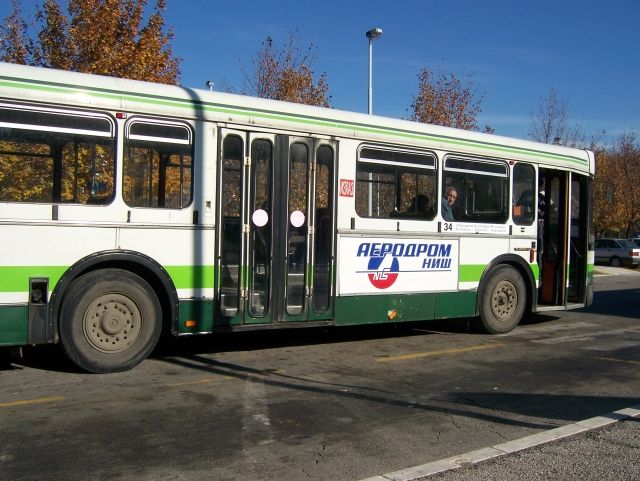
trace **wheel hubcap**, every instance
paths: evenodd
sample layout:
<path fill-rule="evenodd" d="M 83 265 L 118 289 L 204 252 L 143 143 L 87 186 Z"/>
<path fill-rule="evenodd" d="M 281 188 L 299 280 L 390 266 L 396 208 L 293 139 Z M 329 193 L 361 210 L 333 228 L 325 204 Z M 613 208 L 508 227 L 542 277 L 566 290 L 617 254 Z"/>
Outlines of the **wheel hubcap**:
<path fill-rule="evenodd" d="M 128 297 L 121 294 L 107 294 L 98 297 L 92 301 L 85 312 L 83 327 L 85 337 L 92 346 L 103 352 L 116 353 L 125 350 L 139 337 L 142 325 L 140 311 L 137 305 Z"/>
<path fill-rule="evenodd" d="M 518 302 L 517 290 L 511 282 L 502 280 L 504 281 L 499 282 L 493 292 L 491 306 L 494 315 L 500 320 L 504 320 L 510 317 L 515 312 Z"/>

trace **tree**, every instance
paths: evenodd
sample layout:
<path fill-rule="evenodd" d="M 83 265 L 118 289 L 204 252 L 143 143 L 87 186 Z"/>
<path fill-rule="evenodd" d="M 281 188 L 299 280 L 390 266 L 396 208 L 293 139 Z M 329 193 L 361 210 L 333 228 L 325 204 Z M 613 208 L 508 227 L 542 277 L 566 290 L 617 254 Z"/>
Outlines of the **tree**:
<path fill-rule="evenodd" d="M 581 127 L 578 123 L 572 127 L 569 126 L 569 110 L 568 103 L 560 98 L 552 87 L 545 98 L 540 98 L 536 112 L 531 114 L 531 120 L 529 136 L 536 141 L 549 144 L 554 144 L 572 147 L 577 147 L 584 144 L 584 135 Z"/>
<path fill-rule="evenodd" d="M 253 62 L 253 70 L 250 75 L 243 68 L 246 86 L 243 93 L 260 97 L 318 106 L 329 107 L 328 85 L 325 72 L 321 74 L 316 82 L 314 82 L 313 64 L 315 60 L 314 51 L 315 47 L 312 43 L 307 49 L 306 53 L 302 54 L 298 45 L 297 34 L 294 32 L 289 34 L 288 41 L 280 48 L 275 47 L 272 37 L 267 36 Z"/>
<path fill-rule="evenodd" d="M 29 38 L 27 29 L 14 0 L 14 6 L 2 29 L 2 44 L 0 53 L 6 61 L 74 71 L 173 84 L 178 82 L 180 60 L 174 56 L 170 44 L 173 34 L 171 29 L 166 30 L 163 15 L 167 0 L 157 0 L 148 21 L 143 22 L 147 0 L 69 0 L 66 15 L 57 0 L 45 0 L 43 6 L 37 10 L 35 20 L 36 40 Z"/>
<path fill-rule="evenodd" d="M 602 149 L 597 152 L 596 173 L 594 185 L 594 229 L 597 234 L 610 233 L 626 237 L 636 232 L 640 227 L 640 151 L 634 133 L 624 133 L 618 139 L 613 147 L 608 151 Z"/>
<path fill-rule="evenodd" d="M 22 16 L 20 4 L 19 0 L 12 0 L 12 6 L 10 14 L 5 20 L 4 25 L 0 27 L 0 60 L 11 63 L 24 64 L 28 64 L 30 60 L 30 51 L 33 47 L 29 43 L 27 31 L 28 27 Z"/>
<path fill-rule="evenodd" d="M 464 75 L 460 78 L 452 73 L 447 74 L 442 69 L 437 77 L 428 67 L 424 67 L 418 75 L 418 93 L 415 97 L 411 107 L 412 111 L 410 119 L 415 121 L 470 130 L 478 130 L 477 117 L 481 110 L 483 95 L 476 97 L 473 91 L 473 83 L 468 75 Z M 485 131 L 492 132 L 488 126 Z"/>

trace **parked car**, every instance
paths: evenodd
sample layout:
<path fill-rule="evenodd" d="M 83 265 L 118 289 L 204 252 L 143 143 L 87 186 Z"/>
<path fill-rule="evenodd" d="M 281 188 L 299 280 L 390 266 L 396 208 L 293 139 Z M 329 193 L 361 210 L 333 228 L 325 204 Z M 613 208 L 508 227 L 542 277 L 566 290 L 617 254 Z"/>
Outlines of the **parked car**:
<path fill-rule="evenodd" d="M 614 267 L 625 266 L 636 268 L 640 263 L 640 247 L 629 240 L 625 239 L 604 238 L 595 240 L 595 262 L 609 264 Z"/>

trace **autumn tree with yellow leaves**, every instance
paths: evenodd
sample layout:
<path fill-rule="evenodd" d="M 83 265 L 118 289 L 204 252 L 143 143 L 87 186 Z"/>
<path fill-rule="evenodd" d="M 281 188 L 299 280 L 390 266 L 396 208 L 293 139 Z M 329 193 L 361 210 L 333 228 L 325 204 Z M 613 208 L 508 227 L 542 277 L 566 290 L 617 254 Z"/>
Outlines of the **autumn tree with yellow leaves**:
<path fill-rule="evenodd" d="M 619 235 L 623 237 L 631 236 L 640 230 L 640 150 L 634 133 L 623 133 L 610 150 L 600 149 L 596 151 L 596 172 L 594 186 L 594 212 L 593 217 L 595 235 Z"/>
<path fill-rule="evenodd" d="M 165 25 L 163 15 L 166 5 L 165 0 L 157 0 L 145 22 L 146 0 L 68 0 L 66 10 L 55 0 L 45 0 L 41 7 L 37 7 L 30 24 L 24 20 L 19 0 L 12 0 L 12 11 L 0 28 L 0 59 L 6 62 L 169 84 L 177 84 L 179 76 L 179 59 L 174 56 L 170 44 L 173 34 Z M 115 175 L 113 144 L 108 142 L 101 143 L 67 135 L 62 143 L 51 143 L 46 138 L 15 141 L 13 137 L 0 138 L 3 153 L 0 157 L 0 194 L 4 201 L 72 203 L 106 203 L 113 191 Z M 175 192 L 180 190 L 180 178 L 174 174 L 175 169 L 168 169 L 162 192 Z M 158 151 L 148 151 L 148 161 L 159 165 L 162 160 Z M 158 176 L 151 181 L 156 192 L 160 188 Z M 125 196 L 132 189 L 125 181 Z"/>
<path fill-rule="evenodd" d="M 166 0 L 157 0 L 148 19 L 144 21 L 147 0 L 69 0 L 65 11 L 57 0 L 45 0 L 42 6 L 37 8 L 31 26 L 25 22 L 18 0 L 12 0 L 12 10 L 0 29 L 0 59 L 7 62 L 31 65 L 169 84 L 177 84 L 179 77 L 179 59 L 174 56 L 170 43 L 173 37 L 172 29 L 166 29 L 163 15 L 166 5 Z"/>
<path fill-rule="evenodd" d="M 289 34 L 289 38 L 281 47 L 277 47 L 271 37 L 267 36 L 253 62 L 253 70 L 249 72 L 243 68 L 246 87 L 243 93 L 260 97 L 317 106 L 329 107 L 328 85 L 325 72 L 321 74 L 318 79 L 314 81 L 313 65 L 315 61 L 315 46 L 311 43 L 304 54 L 300 49 L 296 32 L 294 32 Z"/>
<path fill-rule="evenodd" d="M 469 130 L 478 130 L 477 117 L 481 110 L 483 96 L 475 93 L 473 89 L 473 83 L 469 75 L 458 76 L 453 73 L 447 73 L 442 70 L 437 74 L 428 67 L 424 67 L 418 75 L 418 92 L 413 101 L 411 108 L 410 120 L 426 123 Z M 487 126 L 484 131 L 492 131 Z"/>

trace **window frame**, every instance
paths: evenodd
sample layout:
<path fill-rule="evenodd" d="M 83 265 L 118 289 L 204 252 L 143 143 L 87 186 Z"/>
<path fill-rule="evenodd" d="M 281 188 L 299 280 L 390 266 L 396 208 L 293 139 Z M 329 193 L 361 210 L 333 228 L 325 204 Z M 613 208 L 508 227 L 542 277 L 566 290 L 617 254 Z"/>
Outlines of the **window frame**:
<path fill-rule="evenodd" d="M 513 165 L 511 178 L 512 198 L 511 217 L 514 224 L 523 227 L 533 226 L 537 214 L 538 194 L 537 171 L 534 164 L 527 162 L 517 162 Z M 517 170 L 522 170 L 523 168 L 530 169 L 532 174 L 530 188 L 523 191 L 516 197 L 516 183 L 525 185 L 525 181 L 518 181 L 517 176 Z M 531 190 L 531 204 L 528 206 L 523 203 L 519 203 L 520 198 L 528 191 L 526 190 Z M 516 209 L 519 205 L 521 209 L 520 216 L 516 215 Z M 525 215 L 526 207 L 531 208 L 530 215 Z"/>
<path fill-rule="evenodd" d="M 128 119 L 124 127 L 122 161 L 122 198 L 127 207 L 166 210 L 182 210 L 190 208 L 193 204 L 195 195 L 194 191 L 195 165 L 196 156 L 195 151 L 194 128 L 189 122 L 154 117 L 136 116 Z M 191 163 L 187 169 L 180 164 L 180 192 L 184 187 L 184 171 L 189 169 L 189 197 L 187 202 L 178 207 L 170 207 L 155 205 L 132 205 L 125 195 L 125 180 L 127 176 L 125 167 L 129 161 L 129 156 L 128 152 L 129 142 L 144 143 L 149 147 L 160 145 L 189 146 Z M 131 133 L 135 125 L 155 126 L 159 128 L 179 128 L 186 132 L 186 137 L 173 137 L 149 135 Z M 151 195 L 156 195 L 152 190 Z"/>
<path fill-rule="evenodd" d="M 361 144 L 357 150 L 355 180 L 355 193 L 354 198 L 356 214 L 361 218 L 365 219 L 433 221 L 435 216 L 438 188 L 438 157 L 436 152 L 408 147 L 391 145 Z M 386 215 L 369 215 L 359 211 L 358 192 L 364 181 L 359 176 L 375 173 L 372 169 L 361 170 L 362 165 L 380 166 L 379 175 L 393 175 L 393 179 L 378 182 L 393 185 L 394 208 Z M 402 178 L 408 174 L 413 176 L 426 175 L 433 183 L 433 188 L 427 193 L 431 198 L 432 211 L 427 214 L 420 214 L 416 208 L 417 198 L 425 193 L 418 191 L 417 184 L 412 192 L 414 200 L 413 211 L 400 212 L 402 197 Z M 363 156 L 366 151 L 375 152 L 379 155 L 369 157 Z M 391 160 L 384 158 L 386 153 L 390 154 Z M 402 161 L 403 156 L 414 161 Z M 365 191 L 365 195 L 369 195 L 371 186 Z M 366 185 L 370 186 L 375 182 L 369 181 Z M 428 162 L 419 162 L 419 160 L 428 160 Z"/>
<path fill-rule="evenodd" d="M 463 211 L 464 216 L 456 218 L 451 222 L 504 225 L 510 220 L 511 212 L 510 196 L 512 187 L 512 177 L 508 160 L 484 157 L 476 157 L 453 153 L 449 153 L 442 159 L 442 175 L 441 190 L 439 190 L 441 202 L 444 201 L 446 190 L 450 187 L 455 187 L 457 192 L 457 201 L 465 204 L 453 205 L 457 212 Z M 474 217 L 466 211 L 469 192 L 467 188 L 468 176 L 477 177 L 503 179 L 501 205 L 502 211 L 492 215 L 485 214 L 478 210 L 473 212 L 480 212 Z M 464 176 L 464 187 L 459 183 L 447 184 L 445 180 L 448 173 L 460 174 Z M 462 164 L 447 168 L 448 162 L 461 162 Z M 464 168 L 467 163 L 471 166 L 475 168 Z M 488 169 L 476 168 L 484 165 Z M 440 213 L 442 216 L 442 206 L 440 205 Z"/>
<path fill-rule="evenodd" d="M 17 200 L 5 199 L 0 202 L 15 203 L 28 205 L 45 204 L 88 206 L 104 206 L 112 203 L 116 196 L 117 162 L 117 131 L 115 119 L 106 112 L 58 108 L 27 103 L 7 102 L 0 102 L 0 111 L 14 111 L 14 122 L 10 119 L 0 120 L 0 127 L 29 133 L 34 136 L 42 135 L 44 140 L 37 145 L 47 145 L 51 148 L 58 144 L 59 152 L 51 150 L 49 154 L 36 154 L 32 156 L 49 159 L 53 162 L 50 173 L 51 179 L 48 184 L 51 191 L 51 198 L 46 200 Z M 110 166 L 109 173 L 112 177 L 111 189 L 108 195 L 96 197 L 101 201 L 95 202 L 95 194 L 89 193 L 86 202 L 79 201 L 77 197 L 71 200 L 64 199 L 65 167 L 64 147 L 71 143 L 76 147 L 83 144 L 95 147 L 105 144 L 110 150 Z M 6 154 L 21 157 L 28 157 L 28 152 L 17 151 L 13 154 L 7 150 Z M 55 138 L 56 134 L 60 136 L 57 143 L 48 142 L 44 137 L 51 136 Z M 88 120 L 94 120 L 95 129 L 87 128 Z M 7 139 L 7 142 L 20 143 L 20 140 Z M 29 115 L 34 115 L 34 122 L 29 122 Z M 77 175 L 77 163 L 72 171 Z M 73 177 L 75 182 L 83 177 Z M 105 128 L 98 128 L 100 123 Z M 54 119 L 61 119 L 57 123 Z M 76 155 L 75 162 L 79 161 Z M 74 190 L 74 196 L 78 193 Z"/>

